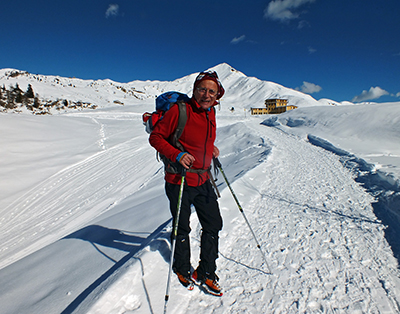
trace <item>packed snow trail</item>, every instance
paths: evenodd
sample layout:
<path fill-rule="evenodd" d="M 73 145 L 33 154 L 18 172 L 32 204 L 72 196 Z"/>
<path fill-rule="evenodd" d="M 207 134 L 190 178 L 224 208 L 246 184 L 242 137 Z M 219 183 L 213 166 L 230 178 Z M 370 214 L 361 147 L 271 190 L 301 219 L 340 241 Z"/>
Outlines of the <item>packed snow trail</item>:
<path fill-rule="evenodd" d="M 225 225 L 220 235 L 220 257 L 217 262 L 219 275 L 224 294 L 222 298 L 208 296 L 198 290 L 186 291 L 176 280 L 172 280 L 168 313 L 372 313 L 400 313 L 400 278 L 397 263 L 384 237 L 384 226 L 375 217 L 371 204 L 373 198 L 353 180 L 351 173 L 340 164 L 338 156 L 312 145 L 304 139 L 252 122 L 244 122 L 220 128 L 217 146 L 221 152 L 220 160 L 268 259 L 273 275 L 268 275 L 261 255 L 229 191 L 224 184 L 220 184 L 221 194 L 220 204 Z M 158 313 L 162 311 L 168 263 L 163 257 L 169 253 L 148 248 L 140 257 L 140 262 L 126 269 L 125 275 L 107 289 L 88 313 Z M 192 267 L 198 266 L 200 228 L 195 213 L 192 217 Z M 247 140 L 248 145 L 245 153 L 235 149 L 232 144 Z"/>

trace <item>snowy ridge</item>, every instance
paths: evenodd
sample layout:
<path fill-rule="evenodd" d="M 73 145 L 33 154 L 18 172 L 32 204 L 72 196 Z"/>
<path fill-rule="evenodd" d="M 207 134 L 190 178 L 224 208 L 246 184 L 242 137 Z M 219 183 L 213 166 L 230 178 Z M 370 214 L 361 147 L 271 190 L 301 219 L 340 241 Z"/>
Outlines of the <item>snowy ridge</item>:
<path fill-rule="evenodd" d="M 250 78 L 223 63 L 215 68 L 228 92 L 217 112 L 217 145 L 221 152 L 220 161 L 266 255 L 272 274 L 268 275 L 261 255 L 221 175 L 217 182 L 222 196 L 219 201 L 224 224 L 220 237 L 218 273 L 224 293 L 222 298 L 210 297 L 198 289 L 187 291 L 172 277 L 168 313 L 400 313 L 399 224 L 399 170 L 400 104 L 316 106 L 316 101 L 279 85 Z M 154 98 L 160 91 L 170 89 L 187 92 L 191 90 L 195 74 L 170 82 L 129 82 L 130 86 L 108 81 L 89 81 L 51 77 L 38 79 L 25 74 L 8 79 L 1 75 L 1 84 L 32 84 L 36 93 L 42 85 L 41 96 L 58 97 L 68 89 L 79 91 L 82 99 L 100 99 L 103 105 L 95 110 L 70 111 L 51 116 L 0 113 L 0 178 L 0 239 L 0 314 L 82 313 L 99 314 L 160 313 L 163 308 L 169 262 L 171 221 L 164 186 L 162 165 L 157 162 L 141 121 L 141 114 L 154 108 Z M 231 112 L 229 107 L 248 108 L 273 91 L 297 98 L 304 106 L 278 116 L 250 116 L 244 109 Z M 194 213 L 191 220 L 192 266 L 197 267 L 201 229 Z M 142 99 L 121 89 L 141 91 Z M 113 101 L 125 99 L 124 106 Z"/>
<path fill-rule="evenodd" d="M 136 104 L 140 101 L 147 99 L 153 99 L 163 92 L 174 90 L 191 94 L 194 80 L 198 73 L 196 73 L 177 79 L 171 82 L 151 81 L 134 81 L 127 83 L 119 83 L 108 79 L 102 80 L 85 80 L 74 78 L 66 78 L 58 76 L 50 76 L 34 74 L 13 69 L 1 69 L 0 74 L 0 85 L 7 87 L 18 85 L 24 92 L 30 83 L 35 93 L 39 95 L 42 100 L 53 101 L 58 99 L 79 102 L 89 103 L 99 107 Z M 302 107 L 307 106 L 317 106 L 322 104 L 310 96 L 275 83 L 262 81 L 256 78 L 248 77 L 224 63 L 209 69 L 216 71 L 223 82 L 226 93 L 223 102 L 233 102 L 238 103 L 240 108 L 263 107 L 265 98 L 283 98 L 288 99 L 290 104 Z M 237 93 L 238 89 L 242 92 Z"/>

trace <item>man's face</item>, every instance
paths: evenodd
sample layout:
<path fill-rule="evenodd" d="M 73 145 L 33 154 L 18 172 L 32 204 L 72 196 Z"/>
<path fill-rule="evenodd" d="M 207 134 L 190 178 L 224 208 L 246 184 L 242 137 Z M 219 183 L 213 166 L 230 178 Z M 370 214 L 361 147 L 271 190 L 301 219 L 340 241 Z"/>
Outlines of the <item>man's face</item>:
<path fill-rule="evenodd" d="M 206 110 L 212 106 L 215 102 L 217 98 L 218 94 L 218 84 L 211 80 L 204 80 L 199 83 L 195 89 L 193 93 L 195 99 L 200 106 L 205 110 Z"/>

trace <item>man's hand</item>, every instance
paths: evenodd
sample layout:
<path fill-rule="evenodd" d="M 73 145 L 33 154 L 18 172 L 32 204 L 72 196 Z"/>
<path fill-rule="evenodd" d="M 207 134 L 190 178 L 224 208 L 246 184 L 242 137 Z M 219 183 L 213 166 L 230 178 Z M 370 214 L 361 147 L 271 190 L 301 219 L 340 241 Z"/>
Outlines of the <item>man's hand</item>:
<path fill-rule="evenodd" d="M 195 158 L 191 155 L 187 153 L 185 153 L 181 158 L 179 161 L 179 162 L 185 169 L 189 169 L 193 164 L 195 160 Z"/>
<path fill-rule="evenodd" d="M 215 146 L 214 147 L 213 152 L 213 156 L 214 158 L 218 158 L 220 153 L 218 148 Z"/>

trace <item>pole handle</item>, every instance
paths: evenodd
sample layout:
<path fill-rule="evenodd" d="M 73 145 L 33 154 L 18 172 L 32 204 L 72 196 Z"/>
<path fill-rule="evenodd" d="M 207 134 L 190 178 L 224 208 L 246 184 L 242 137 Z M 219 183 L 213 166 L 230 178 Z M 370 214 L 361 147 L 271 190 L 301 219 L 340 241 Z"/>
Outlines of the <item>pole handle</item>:
<path fill-rule="evenodd" d="M 222 166 L 218 158 L 217 157 L 213 157 L 213 159 L 214 163 L 217 168 L 221 168 Z"/>

